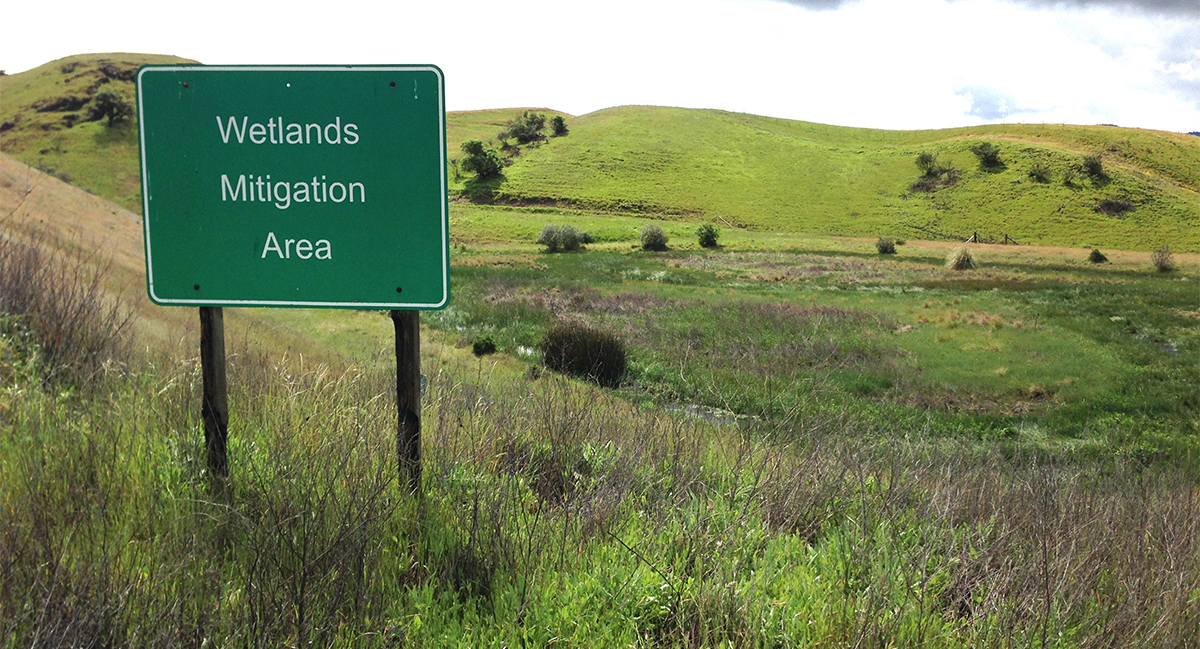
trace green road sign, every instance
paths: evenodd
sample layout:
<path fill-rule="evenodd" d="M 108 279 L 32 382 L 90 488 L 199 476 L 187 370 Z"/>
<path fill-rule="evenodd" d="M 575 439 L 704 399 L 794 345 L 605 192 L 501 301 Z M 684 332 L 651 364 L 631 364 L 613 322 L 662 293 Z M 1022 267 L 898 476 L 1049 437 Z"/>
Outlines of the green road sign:
<path fill-rule="evenodd" d="M 450 301 L 443 75 L 436 66 L 145 66 L 138 72 L 138 108 L 148 292 L 153 302 L 164 305 L 320 307 L 382 309 L 439 309 Z"/>

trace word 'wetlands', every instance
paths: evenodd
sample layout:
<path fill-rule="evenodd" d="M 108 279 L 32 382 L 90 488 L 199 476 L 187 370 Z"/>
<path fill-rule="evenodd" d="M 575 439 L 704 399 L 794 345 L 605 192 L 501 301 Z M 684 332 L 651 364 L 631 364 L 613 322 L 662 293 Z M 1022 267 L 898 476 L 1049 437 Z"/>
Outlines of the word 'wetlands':
<path fill-rule="evenodd" d="M 230 116 L 224 124 L 221 117 L 217 115 L 216 119 L 222 142 L 229 145 L 232 137 L 239 144 L 243 144 L 247 138 L 254 144 L 339 144 L 354 145 L 360 142 L 356 124 L 350 123 L 343 125 L 340 116 L 335 117 L 335 121 L 324 125 L 317 123 L 291 123 L 285 124 L 282 117 L 271 117 L 266 124 L 248 122 L 248 116 L 241 117 L 240 125 L 236 117 Z"/>
<path fill-rule="evenodd" d="M 297 258 L 306 260 L 314 258 L 320 260 L 328 260 L 332 258 L 330 240 L 321 239 L 314 243 L 306 239 L 284 239 L 282 247 L 274 232 L 269 232 L 260 259 L 267 259 L 269 253 L 277 255 L 279 259 L 292 259 L 293 252 Z"/>

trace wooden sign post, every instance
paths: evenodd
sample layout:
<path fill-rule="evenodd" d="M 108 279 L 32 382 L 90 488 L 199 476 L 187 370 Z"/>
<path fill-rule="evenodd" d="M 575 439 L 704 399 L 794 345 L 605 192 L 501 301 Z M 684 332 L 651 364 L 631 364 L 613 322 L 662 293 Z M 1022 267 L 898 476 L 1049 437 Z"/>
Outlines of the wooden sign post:
<path fill-rule="evenodd" d="M 400 480 L 407 483 L 411 492 L 420 494 L 421 476 L 421 410 L 419 312 L 395 310 L 390 312 L 395 327 L 396 379 L 398 417 L 397 440 Z"/>
<path fill-rule="evenodd" d="M 223 309 L 219 307 L 199 307 L 201 328 L 200 341 L 200 354 L 203 384 L 203 393 L 201 410 L 207 450 L 207 463 L 210 473 L 217 478 L 228 477 L 228 463 L 226 446 L 228 433 L 228 408 L 226 378 L 226 364 L 223 329 Z"/>

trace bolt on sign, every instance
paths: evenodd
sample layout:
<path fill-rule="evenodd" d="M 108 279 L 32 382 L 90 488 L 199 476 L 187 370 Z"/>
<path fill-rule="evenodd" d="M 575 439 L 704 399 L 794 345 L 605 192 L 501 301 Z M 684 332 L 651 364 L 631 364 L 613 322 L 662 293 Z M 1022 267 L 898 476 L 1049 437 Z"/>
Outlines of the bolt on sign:
<path fill-rule="evenodd" d="M 144 66 L 138 73 L 138 108 L 148 293 L 156 304 L 190 306 L 261 306 L 408 310 L 444 308 L 450 299 L 443 74 L 436 66 L 162 66 Z"/>

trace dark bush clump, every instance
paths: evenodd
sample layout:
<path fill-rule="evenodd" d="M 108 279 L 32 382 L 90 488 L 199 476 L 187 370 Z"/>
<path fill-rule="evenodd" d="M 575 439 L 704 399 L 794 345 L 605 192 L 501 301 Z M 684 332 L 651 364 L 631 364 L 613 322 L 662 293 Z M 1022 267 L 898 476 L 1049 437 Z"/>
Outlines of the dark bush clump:
<path fill-rule="evenodd" d="M 494 338 L 489 334 L 483 334 L 476 337 L 472 343 L 472 350 L 474 355 L 478 357 L 495 353 L 497 348 Z"/>
<path fill-rule="evenodd" d="M 552 135 L 557 136 L 563 136 L 568 135 L 569 131 L 564 118 L 560 115 L 556 115 L 551 118 Z"/>
<path fill-rule="evenodd" d="M 1173 271 L 1175 267 L 1173 255 L 1169 249 L 1169 245 L 1164 245 L 1156 249 L 1152 253 L 1152 262 L 1158 271 L 1164 273 Z"/>
<path fill-rule="evenodd" d="M 466 172 L 472 172 L 476 174 L 478 180 L 484 180 L 498 175 L 504 165 L 499 155 L 493 150 L 485 147 L 480 140 L 471 139 L 464 142 L 460 147 L 466 156 L 461 163 L 461 169 Z"/>
<path fill-rule="evenodd" d="M 119 93 L 106 91 L 97 94 L 87 113 L 87 121 L 96 121 L 107 118 L 107 126 L 112 127 L 116 121 L 123 120 L 133 115 L 133 106 Z"/>
<path fill-rule="evenodd" d="M 875 246 L 879 254 L 896 254 L 896 246 L 895 241 L 891 238 L 880 238 L 875 242 Z"/>
<path fill-rule="evenodd" d="M 1106 256 L 1102 252 L 1097 249 L 1093 248 L 1089 255 L 1089 261 L 1094 264 L 1103 263 L 1108 261 Z"/>
<path fill-rule="evenodd" d="M 544 129 L 546 120 L 545 115 L 526 111 L 508 123 L 506 129 L 500 133 L 506 134 L 504 138 L 511 137 L 516 139 L 519 144 L 526 144 L 538 140 L 542 140 L 545 136 L 540 132 Z"/>
<path fill-rule="evenodd" d="M 943 164 L 939 162 L 936 155 L 928 152 L 920 152 L 917 157 L 915 164 L 922 173 L 921 177 L 910 185 L 910 191 L 931 192 L 943 187 L 951 186 L 957 182 L 961 175 L 961 171 L 950 164 Z"/>
<path fill-rule="evenodd" d="M 1120 216 L 1128 212 L 1133 210 L 1135 206 L 1130 202 L 1125 200 L 1111 199 L 1104 199 L 1099 202 L 1094 211 L 1111 216 Z"/>
<path fill-rule="evenodd" d="M 712 223 L 704 223 L 696 230 L 699 246 L 706 248 L 713 248 L 718 246 L 717 242 L 720 235 L 719 231 Z"/>
<path fill-rule="evenodd" d="M 660 226 L 652 224 L 642 227 L 640 234 L 640 242 L 643 249 L 649 251 L 664 251 L 667 249 L 668 237 Z"/>
<path fill-rule="evenodd" d="M 990 142 L 983 142 L 970 147 L 971 152 L 975 154 L 980 162 L 981 166 L 991 168 L 1000 167 L 1002 164 L 999 148 Z"/>
<path fill-rule="evenodd" d="M 1085 156 L 1081 164 L 1082 169 L 1087 175 L 1093 179 L 1102 179 L 1106 177 L 1101 160 L 1099 156 Z"/>
<path fill-rule="evenodd" d="M 604 386 L 616 386 L 626 372 L 626 352 L 624 343 L 614 334 L 578 322 L 560 321 L 549 330 L 540 347 L 546 366 L 552 370 L 590 380 Z"/>
<path fill-rule="evenodd" d="M 1028 174 L 1029 178 L 1038 183 L 1046 183 L 1050 182 L 1051 176 L 1051 172 L 1049 168 L 1041 164 L 1036 164 L 1029 170 Z"/>

